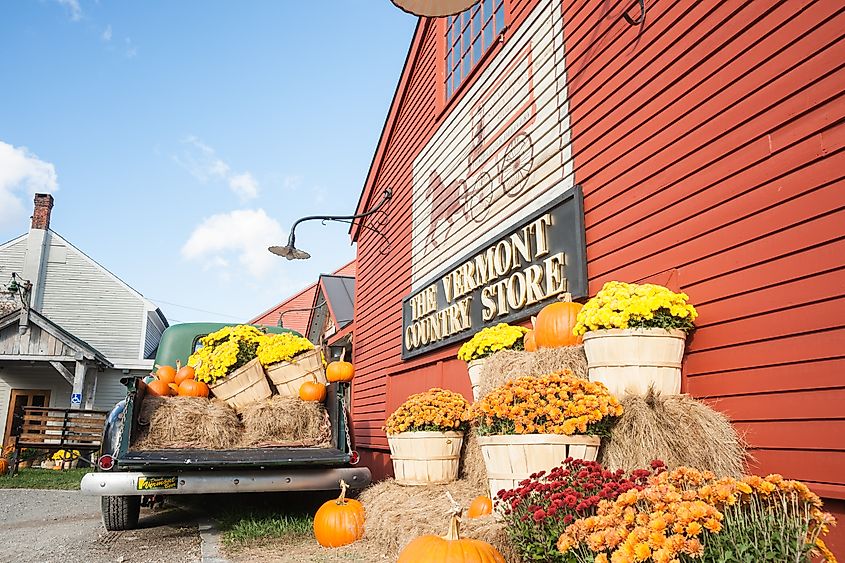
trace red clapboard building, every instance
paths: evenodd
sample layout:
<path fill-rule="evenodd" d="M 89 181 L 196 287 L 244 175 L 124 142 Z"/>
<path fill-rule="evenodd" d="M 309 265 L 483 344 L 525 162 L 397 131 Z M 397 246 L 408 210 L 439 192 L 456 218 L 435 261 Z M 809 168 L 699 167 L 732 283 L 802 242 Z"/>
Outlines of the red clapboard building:
<path fill-rule="evenodd" d="M 519 323 L 566 288 L 582 299 L 594 294 L 609 280 L 657 282 L 686 292 L 701 314 L 684 363 L 683 389 L 729 415 L 750 444 L 751 473 L 777 472 L 807 482 L 840 519 L 845 515 L 845 117 L 845 6 L 837 0 L 705 2 L 646 0 L 644 20 L 639 1 L 484 0 L 462 16 L 419 19 L 357 210 L 371 209 L 387 186 L 393 190 L 383 231 L 390 245 L 368 229 L 352 228 L 357 247 L 353 414 L 355 443 L 376 476 L 391 472 L 383 421 L 410 393 L 441 385 L 471 395 L 465 364 L 455 359 L 458 345 L 482 327 L 504 319 Z M 841 526 L 831 543 L 845 549 Z"/>

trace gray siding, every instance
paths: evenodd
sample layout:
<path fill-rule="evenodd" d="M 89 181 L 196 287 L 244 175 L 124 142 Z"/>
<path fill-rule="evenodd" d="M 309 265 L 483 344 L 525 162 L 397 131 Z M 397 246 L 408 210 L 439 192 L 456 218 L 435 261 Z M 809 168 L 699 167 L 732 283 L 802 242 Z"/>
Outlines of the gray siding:
<path fill-rule="evenodd" d="M 148 372 L 133 370 L 128 374 L 124 374 L 121 370 L 107 370 L 98 374 L 94 405 L 94 410 L 111 410 L 115 404 L 122 400 L 126 397 L 126 388 L 119 380 L 124 377 L 140 376 L 147 375 Z"/>
<path fill-rule="evenodd" d="M 12 389 L 28 389 L 47 390 L 51 391 L 49 406 L 67 408 L 70 402 L 71 386 L 62 376 L 49 365 L 21 366 L 19 361 L 12 364 L 7 363 L 2 371 L 0 377 L 0 420 L 2 424 L 0 431 L 4 433 Z"/>
<path fill-rule="evenodd" d="M 97 266 L 75 249 L 67 246 L 51 233 L 49 241 L 46 272 L 43 284 L 43 298 L 41 312 L 52 321 L 94 347 L 109 358 L 139 358 L 142 321 L 145 317 L 145 304 L 142 298 Z"/>
<path fill-rule="evenodd" d="M 8 247 L 0 249 L 0 283 L 7 284 L 13 271 L 21 275 L 23 268 L 26 249 L 26 239 L 25 237 L 11 244 Z"/>
<path fill-rule="evenodd" d="M 144 358 L 153 358 L 162 335 L 166 327 L 156 311 L 148 311 L 147 318 L 144 352 Z"/>

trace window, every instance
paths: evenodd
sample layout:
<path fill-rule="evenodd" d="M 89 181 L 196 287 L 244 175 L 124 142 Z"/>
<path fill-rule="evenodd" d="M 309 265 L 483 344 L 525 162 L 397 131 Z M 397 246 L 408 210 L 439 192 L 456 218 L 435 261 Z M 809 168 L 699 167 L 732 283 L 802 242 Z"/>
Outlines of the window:
<path fill-rule="evenodd" d="M 485 52 L 492 46 L 494 41 L 504 29 L 504 0 L 484 0 L 458 15 L 448 17 L 446 24 L 446 97 L 450 98 L 473 67 L 478 63 Z"/>

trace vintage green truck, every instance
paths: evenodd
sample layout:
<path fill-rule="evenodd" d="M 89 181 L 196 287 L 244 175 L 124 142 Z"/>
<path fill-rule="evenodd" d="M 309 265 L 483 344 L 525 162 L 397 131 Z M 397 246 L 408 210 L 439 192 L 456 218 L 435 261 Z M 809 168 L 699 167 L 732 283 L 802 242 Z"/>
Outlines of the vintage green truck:
<path fill-rule="evenodd" d="M 146 393 L 146 385 L 140 376 L 121 380 L 127 388 L 127 397 L 116 405 L 107 418 L 96 470 L 82 478 L 81 489 L 85 494 L 102 496 L 101 504 L 104 526 L 111 531 L 132 529 L 137 526 L 141 506 L 159 500 L 164 495 L 189 495 L 219 493 L 242 493 L 339 489 L 339 482 L 343 480 L 353 488 L 363 488 L 371 482 L 370 470 L 365 467 L 356 467 L 358 456 L 351 446 L 348 417 L 350 383 L 330 383 L 325 404 L 332 428 L 331 446 L 325 448 L 303 447 L 276 447 L 223 450 L 201 449 L 177 449 L 133 451 L 131 442 Z M 162 336 L 156 356 L 156 365 L 175 365 L 176 361 L 186 364 L 189 355 L 197 348 L 202 337 L 227 325 L 214 323 L 186 323 L 168 327 Z M 283 332 L 289 329 L 264 326 L 268 332 Z"/>

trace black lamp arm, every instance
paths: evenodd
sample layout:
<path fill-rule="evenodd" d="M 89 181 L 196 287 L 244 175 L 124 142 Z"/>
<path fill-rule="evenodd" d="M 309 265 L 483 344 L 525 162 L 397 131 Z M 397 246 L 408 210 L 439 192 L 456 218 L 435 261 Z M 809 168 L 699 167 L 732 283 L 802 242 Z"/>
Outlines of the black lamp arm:
<path fill-rule="evenodd" d="M 328 216 L 316 215 L 303 217 L 294 222 L 291 228 L 288 241 L 288 246 L 293 248 L 295 241 L 295 230 L 298 225 L 303 222 L 313 220 L 348 222 L 367 217 L 378 212 L 381 208 L 392 196 L 392 192 L 391 188 L 386 188 L 383 193 L 382 199 L 370 210 L 360 214 L 344 216 Z"/>

